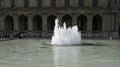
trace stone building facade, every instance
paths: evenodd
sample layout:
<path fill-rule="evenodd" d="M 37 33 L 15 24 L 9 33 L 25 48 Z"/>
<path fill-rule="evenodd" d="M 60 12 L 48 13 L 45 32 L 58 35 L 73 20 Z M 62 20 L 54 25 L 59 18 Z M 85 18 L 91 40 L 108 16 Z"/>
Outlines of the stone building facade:
<path fill-rule="evenodd" d="M 9 33 L 17 34 L 21 32 L 25 32 L 29 34 L 30 36 L 39 35 L 42 37 L 48 37 L 52 35 L 53 33 L 54 26 L 54 22 L 55 18 L 58 18 L 59 20 L 59 25 L 60 23 L 61 27 L 64 22 L 68 25 L 66 26 L 70 27 L 76 25 L 78 25 L 79 30 L 82 31 L 82 37 L 89 38 L 108 38 L 111 36 L 114 38 L 120 38 L 120 0 L 0 0 L 0 32 Z"/>

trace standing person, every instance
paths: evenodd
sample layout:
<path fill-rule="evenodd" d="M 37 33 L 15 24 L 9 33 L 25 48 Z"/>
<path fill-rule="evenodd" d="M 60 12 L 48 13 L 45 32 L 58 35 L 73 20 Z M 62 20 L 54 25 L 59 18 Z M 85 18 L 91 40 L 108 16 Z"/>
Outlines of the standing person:
<path fill-rule="evenodd" d="M 112 33 L 110 31 L 110 37 L 109 37 L 111 41 L 112 39 Z"/>
<path fill-rule="evenodd" d="M 22 37 L 24 36 L 22 32 L 20 35 L 20 38 L 24 38 Z"/>

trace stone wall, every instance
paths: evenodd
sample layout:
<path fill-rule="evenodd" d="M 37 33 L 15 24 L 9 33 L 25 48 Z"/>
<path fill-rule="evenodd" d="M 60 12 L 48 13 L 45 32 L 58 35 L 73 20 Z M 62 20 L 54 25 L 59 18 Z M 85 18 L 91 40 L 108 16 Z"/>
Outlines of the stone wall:
<path fill-rule="evenodd" d="M 96 0 L 98 1 L 98 7 L 104 8 L 108 7 L 109 1 L 111 1 L 110 2 L 111 7 L 115 8 L 113 7 L 119 7 L 120 2 L 118 1 L 120 0 L 116 0 L 116 5 L 115 2 L 114 4 L 115 0 Z M 92 3 L 93 5 L 93 0 L 83 0 L 84 4 L 84 7 L 92 7 L 93 6 Z M 42 6 L 45 7 L 51 7 L 51 1 L 53 0 L 42 0 Z M 78 7 L 79 5 L 79 0 L 70 0 L 70 7 Z M 15 0 L 16 7 L 24 7 L 24 0 Z M 64 7 L 65 1 L 66 0 L 56 0 L 56 6 L 59 7 Z M 29 0 L 29 7 L 37 7 L 37 0 Z M 4 4 L 3 2 L 4 7 L 10 7 L 11 5 L 11 0 L 4 0 Z"/>
<path fill-rule="evenodd" d="M 5 28 L 5 17 L 8 15 L 12 16 L 14 20 L 14 31 L 12 32 L 19 32 L 18 26 L 19 24 L 18 25 L 19 16 L 21 15 L 25 15 L 28 19 L 28 32 L 33 32 L 32 29 L 32 23 L 33 19 L 32 21 L 34 15 L 40 15 L 42 19 L 42 24 L 43 22 L 42 26 L 43 36 L 47 36 L 47 33 L 45 32 L 48 32 L 47 27 L 47 19 L 49 15 L 54 15 L 59 18 L 60 21 L 62 21 L 63 16 L 66 15 L 70 15 L 72 18 L 73 25 L 77 25 L 77 19 L 79 15 L 85 15 L 87 18 L 87 31 L 83 31 L 86 32 L 92 32 L 92 26 L 93 20 L 93 16 L 98 15 L 100 15 L 101 16 L 103 20 L 102 21 L 102 30 L 101 32 L 105 38 L 106 34 L 108 38 L 109 37 L 109 33 L 112 32 L 113 32 L 113 36 L 116 38 L 120 37 L 119 36 L 119 32 L 120 18 L 119 19 L 120 15 L 120 10 L 119 12 L 120 5 L 119 7 L 120 1 L 118 0 L 116 0 L 116 4 L 115 5 L 114 0 L 102 0 L 98 0 L 98 5 L 97 7 L 93 6 L 93 0 L 86 0 L 82 1 L 84 2 L 84 7 L 80 8 L 78 4 L 79 0 L 70 0 L 70 7 L 68 8 L 65 7 L 64 2 L 66 0 L 56 0 L 56 6 L 55 8 L 51 8 L 51 0 L 42 0 L 42 8 L 37 8 L 37 0 L 29 0 L 29 8 L 24 8 L 24 0 L 16 0 L 15 5 L 17 5 L 13 8 L 11 8 L 11 0 L 4 0 L 4 7 L 1 7 L 0 10 L 0 31 L 5 31 L 6 33 Z M 110 4 L 110 8 L 109 5 L 109 3 Z M 110 1 L 110 3 L 108 2 Z M 61 22 L 60 24 L 62 24 Z M 107 31 L 107 35 L 106 33 Z"/>

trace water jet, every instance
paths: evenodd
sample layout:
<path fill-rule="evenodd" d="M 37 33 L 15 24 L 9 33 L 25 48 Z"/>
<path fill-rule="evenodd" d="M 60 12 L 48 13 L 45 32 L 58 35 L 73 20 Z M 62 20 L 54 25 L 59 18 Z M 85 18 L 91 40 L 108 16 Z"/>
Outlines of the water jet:
<path fill-rule="evenodd" d="M 59 21 L 58 19 L 59 18 L 55 19 L 55 23 L 54 32 L 54 36 L 53 34 L 51 44 L 54 45 L 74 45 L 81 44 L 81 33 L 82 32 L 78 31 L 78 27 L 76 26 L 71 27 L 67 28 L 65 22 L 61 28 L 59 24 L 58 25 Z"/>

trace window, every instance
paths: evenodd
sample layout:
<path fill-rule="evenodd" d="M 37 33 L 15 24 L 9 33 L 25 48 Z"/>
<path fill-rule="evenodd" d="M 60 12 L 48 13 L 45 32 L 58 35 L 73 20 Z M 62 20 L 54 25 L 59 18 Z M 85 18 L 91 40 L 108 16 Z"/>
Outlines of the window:
<path fill-rule="evenodd" d="M 24 7 L 27 8 L 29 7 L 29 0 L 24 0 Z"/>
<path fill-rule="evenodd" d="M 15 7 L 15 0 L 11 0 L 11 7 Z"/>
<path fill-rule="evenodd" d="M 97 7 L 98 5 L 98 0 L 93 0 L 93 7 Z"/>
<path fill-rule="evenodd" d="M 38 0 L 38 7 L 42 7 L 42 0 Z"/>
<path fill-rule="evenodd" d="M 108 8 L 112 7 L 111 6 L 111 4 L 110 0 L 108 0 Z"/>
<path fill-rule="evenodd" d="M 65 7 L 69 7 L 70 5 L 70 0 L 65 0 Z"/>
<path fill-rule="evenodd" d="M 0 8 L 1 6 L 1 0 L 0 1 Z"/>
<path fill-rule="evenodd" d="M 0 0 L 0 7 L 3 7 L 4 5 L 4 0 Z"/>
<path fill-rule="evenodd" d="M 56 0 L 51 0 L 51 7 L 56 7 Z"/>
<path fill-rule="evenodd" d="M 102 26 L 103 22 L 102 24 L 103 20 L 102 17 L 100 15 L 96 15 L 93 17 L 92 30 L 94 31 L 101 32 L 102 30 Z"/>
<path fill-rule="evenodd" d="M 84 5 L 84 4 L 83 0 L 79 0 L 79 7 L 83 7 Z"/>
<path fill-rule="evenodd" d="M 117 2 L 118 1 L 114 0 L 114 3 L 117 4 Z"/>

